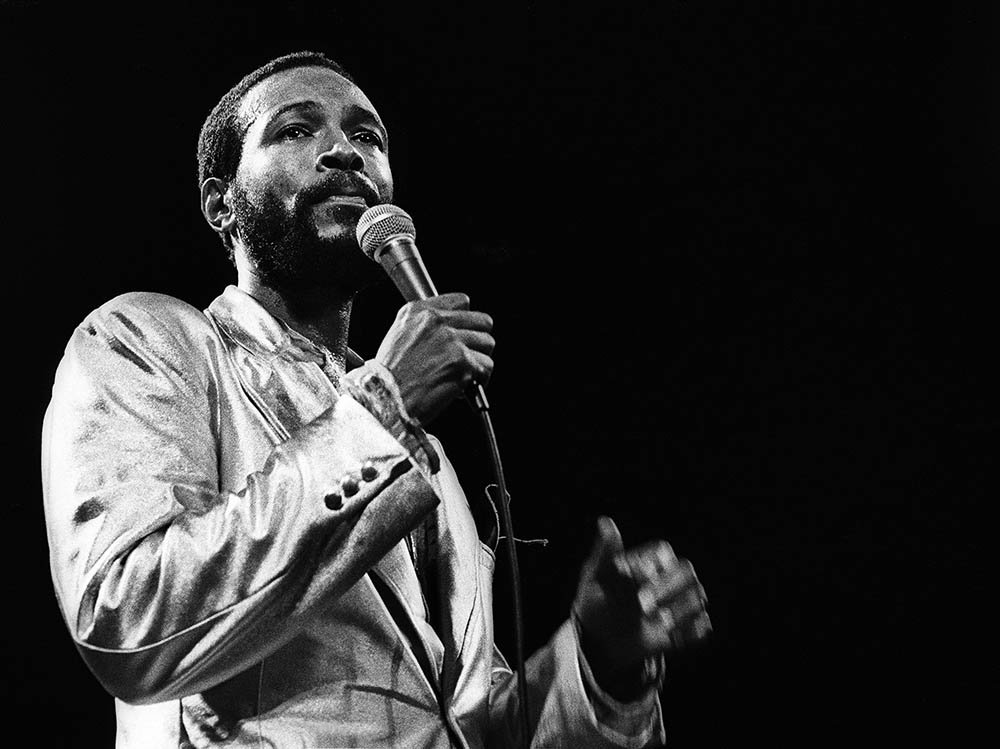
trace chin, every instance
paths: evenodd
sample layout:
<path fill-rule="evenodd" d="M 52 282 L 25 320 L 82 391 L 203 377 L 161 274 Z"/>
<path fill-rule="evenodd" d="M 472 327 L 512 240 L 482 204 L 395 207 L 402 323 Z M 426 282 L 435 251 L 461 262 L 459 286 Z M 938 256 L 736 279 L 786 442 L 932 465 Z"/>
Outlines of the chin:
<path fill-rule="evenodd" d="M 336 226 L 320 232 L 315 254 L 309 260 L 305 259 L 299 269 L 299 281 L 307 285 L 314 284 L 339 288 L 344 293 L 353 294 L 371 285 L 382 278 L 384 274 L 380 266 L 365 255 L 358 245 L 353 227 Z"/>
<path fill-rule="evenodd" d="M 364 211 L 365 207 L 346 204 L 335 205 L 327 204 L 319 205 L 314 214 L 314 219 L 317 233 L 322 240 L 341 240 L 346 235 L 354 237 L 359 219 Z"/>

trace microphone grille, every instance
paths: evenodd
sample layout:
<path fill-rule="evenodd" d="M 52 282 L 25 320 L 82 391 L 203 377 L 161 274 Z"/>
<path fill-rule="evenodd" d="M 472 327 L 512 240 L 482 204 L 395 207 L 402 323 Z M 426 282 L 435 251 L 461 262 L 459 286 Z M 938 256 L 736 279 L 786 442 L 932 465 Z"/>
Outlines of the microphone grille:
<path fill-rule="evenodd" d="M 397 235 L 406 235 L 415 240 L 415 228 L 411 216 L 397 206 L 389 204 L 381 204 L 369 208 L 363 213 L 358 222 L 356 230 L 356 234 L 359 245 L 364 253 L 372 260 L 376 260 L 375 253 L 390 237 Z"/>

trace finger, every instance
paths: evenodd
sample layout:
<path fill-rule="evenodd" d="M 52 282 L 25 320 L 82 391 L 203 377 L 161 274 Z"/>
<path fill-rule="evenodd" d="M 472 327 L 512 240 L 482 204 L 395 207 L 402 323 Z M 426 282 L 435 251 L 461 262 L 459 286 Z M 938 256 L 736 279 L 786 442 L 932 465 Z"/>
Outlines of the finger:
<path fill-rule="evenodd" d="M 465 363 L 465 371 L 463 375 L 463 386 L 467 387 L 474 382 L 482 385 L 486 385 L 491 377 L 494 365 L 493 360 L 489 355 L 473 350 L 468 350 L 466 354 Z"/>
<path fill-rule="evenodd" d="M 677 648 L 706 639 L 712 633 L 712 624 L 706 612 L 704 614 L 689 622 L 674 629 L 671 634 L 671 642 L 673 647 Z"/>
<path fill-rule="evenodd" d="M 621 567 L 624 562 L 623 545 L 620 532 L 612 519 L 606 516 L 600 516 L 597 521 L 597 534 L 590 553 L 585 564 L 585 571 L 598 578 L 615 577 L 620 576 Z M 615 564 L 617 558 L 622 564 Z"/>
<path fill-rule="evenodd" d="M 652 651 L 677 649 L 692 642 L 703 639 L 711 632 L 712 628 L 707 612 L 701 610 L 695 615 L 682 619 L 676 616 L 677 610 L 665 607 L 646 619 L 644 628 L 645 647 Z"/>
<path fill-rule="evenodd" d="M 712 632 L 713 628 L 708 613 L 704 612 L 685 628 L 685 635 L 691 639 L 700 640 L 705 638 Z"/>
<path fill-rule="evenodd" d="M 183 746 L 195 749 L 210 749 L 217 739 L 203 729 L 203 727 L 193 721 L 186 713 L 182 712 L 182 720 L 188 740 Z"/>
<path fill-rule="evenodd" d="M 639 595 L 645 611 L 665 605 L 673 605 L 674 600 L 679 600 L 690 594 L 695 596 L 703 603 L 708 599 L 703 587 L 697 578 L 689 562 L 686 567 L 673 570 L 659 579 L 644 581 L 639 590 Z"/>
<path fill-rule="evenodd" d="M 652 651 L 668 650 L 675 647 L 675 639 L 680 629 L 669 607 L 664 607 L 647 616 L 643 628 L 647 642 L 646 647 Z"/>
<path fill-rule="evenodd" d="M 432 297 L 422 300 L 417 303 L 439 310 L 468 310 L 470 305 L 470 299 L 467 294 L 459 292 L 451 292 Z"/>
<path fill-rule="evenodd" d="M 675 619 L 686 618 L 690 612 L 701 611 L 705 606 L 705 600 L 704 591 L 700 584 L 695 584 L 666 595 L 663 591 L 648 586 L 638 589 L 637 595 L 641 610 L 648 616 L 654 616 L 659 611 L 665 609 L 672 609 Z"/>
<path fill-rule="evenodd" d="M 471 349 L 488 355 L 492 354 L 495 347 L 495 339 L 490 333 L 476 330 L 458 330 L 455 335 L 464 345 Z"/>
<path fill-rule="evenodd" d="M 683 595 L 673 598 L 669 604 L 661 607 L 669 609 L 672 618 L 678 626 L 684 626 L 705 613 L 705 606 L 704 601 L 698 591 L 694 590 L 690 590 Z"/>
<path fill-rule="evenodd" d="M 182 702 L 182 719 L 191 741 L 196 747 L 209 746 L 216 741 L 228 739 L 229 733 L 216 712 L 198 693 L 184 698 Z"/>
<path fill-rule="evenodd" d="M 464 309 L 437 309 L 440 320 L 456 330 L 471 330 L 491 332 L 493 328 L 493 321 L 490 315 L 484 312 Z"/>
<path fill-rule="evenodd" d="M 642 580 L 658 579 L 678 564 L 678 560 L 670 544 L 662 540 L 649 542 L 629 550 L 626 554 L 627 561 L 637 579 Z"/>
<path fill-rule="evenodd" d="M 615 522 L 609 517 L 605 516 L 600 516 L 597 521 L 598 527 L 598 537 L 601 544 L 601 560 L 607 562 L 623 561 L 624 549 L 621 534 Z"/>

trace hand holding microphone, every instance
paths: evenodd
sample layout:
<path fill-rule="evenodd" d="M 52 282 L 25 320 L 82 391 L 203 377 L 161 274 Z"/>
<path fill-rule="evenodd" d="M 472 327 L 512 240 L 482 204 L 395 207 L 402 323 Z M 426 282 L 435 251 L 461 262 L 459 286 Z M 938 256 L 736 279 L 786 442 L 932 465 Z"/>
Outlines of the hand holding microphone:
<path fill-rule="evenodd" d="M 390 370 L 397 382 L 408 413 L 427 425 L 470 386 L 476 385 L 477 399 L 486 402 L 481 388 L 488 381 L 493 369 L 492 353 L 495 343 L 492 334 L 492 319 L 486 313 L 469 310 L 469 296 L 460 293 L 438 294 L 416 248 L 413 222 L 407 213 L 393 205 L 378 205 L 365 211 L 358 223 L 357 234 L 359 244 L 367 256 L 384 267 L 408 303 L 401 308 L 374 358 Z"/>

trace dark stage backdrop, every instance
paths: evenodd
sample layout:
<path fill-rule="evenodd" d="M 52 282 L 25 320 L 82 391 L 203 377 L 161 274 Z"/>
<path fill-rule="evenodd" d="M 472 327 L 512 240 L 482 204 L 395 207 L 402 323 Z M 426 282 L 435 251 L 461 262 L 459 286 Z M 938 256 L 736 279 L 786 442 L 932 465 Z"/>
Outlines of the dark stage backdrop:
<path fill-rule="evenodd" d="M 194 147 L 201 122 L 220 95 L 244 73 L 278 54 L 304 48 L 324 50 L 351 70 L 389 124 L 398 203 L 413 213 L 424 257 L 441 290 L 463 290 L 496 319 L 496 372 L 489 389 L 520 535 L 551 541 L 521 549 L 529 646 L 540 646 L 567 613 L 598 514 L 615 517 L 628 544 L 664 537 L 694 562 L 709 595 L 715 633 L 710 644 L 673 663 L 662 697 L 672 747 L 921 744 L 961 745 L 985 725 L 988 705 L 977 678 L 988 666 L 985 503 L 996 496 L 995 278 L 991 268 L 998 228 L 997 23 L 986 3 L 736 2 L 423 4 L 297 3 L 218 7 L 149 2 L 134 11 L 66 10 L 44 0 L 0 0 L 4 210 L 8 448 L 4 569 L 3 706 L 30 746 L 112 746 L 114 707 L 77 656 L 57 611 L 49 577 L 38 468 L 41 419 L 64 343 L 84 314 L 114 295 L 131 290 L 165 291 L 203 308 L 235 276 L 197 210 Z M 468 409 L 456 404 L 436 425 L 475 503 L 489 479 L 483 441 Z M 387 282 L 357 301 L 351 344 L 371 356 L 400 302 Z M 499 643 L 510 651 L 506 568 L 500 564 L 496 602 Z"/>

